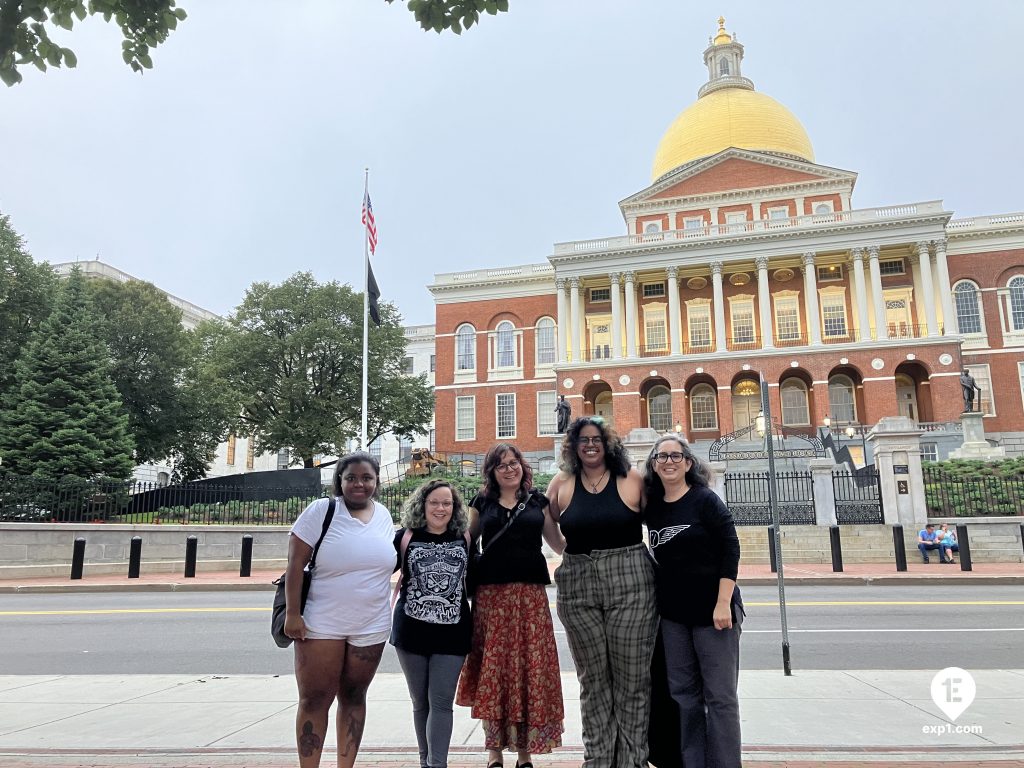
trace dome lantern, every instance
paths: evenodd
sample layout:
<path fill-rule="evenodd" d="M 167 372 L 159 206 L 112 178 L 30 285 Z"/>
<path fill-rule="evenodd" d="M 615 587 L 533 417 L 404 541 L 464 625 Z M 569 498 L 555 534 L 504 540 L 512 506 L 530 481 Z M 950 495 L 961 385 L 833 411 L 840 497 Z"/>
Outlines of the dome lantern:
<path fill-rule="evenodd" d="M 698 98 L 717 89 L 729 87 L 754 90 L 753 82 L 742 76 L 741 65 L 744 53 L 743 46 L 737 41 L 735 36 L 728 33 L 725 29 L 725 17 L 719 17 L 718 21 L 719 27 L 717 35 L 711 40 L 708 47 L 704 52 L 704 60 L 709 72 L 709 79 L 698 92 Z"/>

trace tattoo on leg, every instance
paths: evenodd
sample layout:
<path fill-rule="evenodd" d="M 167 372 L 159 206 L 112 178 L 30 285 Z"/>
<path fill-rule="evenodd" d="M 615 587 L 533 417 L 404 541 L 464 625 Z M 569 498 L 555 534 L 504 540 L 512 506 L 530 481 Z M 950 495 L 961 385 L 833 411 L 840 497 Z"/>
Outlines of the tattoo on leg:
<path fill-rule="evenodd" d="M 382 646 L 368 646 L 364 647 L 356 646 L 350 646 L 350 651 L 356 659 L 362 662 L 374 662 L 379 660 L 382 650 Z"/>
<path fill-rule="evenodd" d="M 299 737 L 299 748 L 300 754 L 304 757 L 312 756 L 315 752 L 320 750 L 322 745 L 322 739 L 313 730 L 313 725 L 311 721 L 307 720 L 302 727 L 302 731 Z"/>
<path fill-rule="evenodd" d="M 355 713 L 350 712 L 346 719 L 346 732 L 344 748 L 339 750 L 339 756 L 348 756 L 350 753 L 354 755 L 360 744 L 364 726 L 364 718 L 357 717 Z"/>

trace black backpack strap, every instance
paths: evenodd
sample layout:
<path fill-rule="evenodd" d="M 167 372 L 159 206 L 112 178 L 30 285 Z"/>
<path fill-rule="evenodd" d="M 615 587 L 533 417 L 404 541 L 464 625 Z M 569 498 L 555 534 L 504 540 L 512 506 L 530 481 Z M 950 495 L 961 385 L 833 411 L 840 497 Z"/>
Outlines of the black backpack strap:
<path fill-rule="evenodd" d="M 317 554 L 320 547 L 332 522 L 336 506 L 336 499 L 333 495 L 329 501 L 329 505 L 324 520 L 320 536 L 315 546 L 307 569 L 312 572 L 315 568 Z"/>

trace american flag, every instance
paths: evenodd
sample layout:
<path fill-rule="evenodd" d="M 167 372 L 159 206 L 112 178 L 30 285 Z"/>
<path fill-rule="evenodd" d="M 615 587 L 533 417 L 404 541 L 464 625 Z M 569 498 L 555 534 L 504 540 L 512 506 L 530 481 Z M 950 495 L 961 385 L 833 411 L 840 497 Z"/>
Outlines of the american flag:
<path fill-rule="evenodd" d="M 369 194 L 366 190 L 364 197 L 362 208 L 362 223 L 366 229 L 369 247 L 371 254 L 375 253 L 375 249 L 377 242 L 377 232 Z"/>

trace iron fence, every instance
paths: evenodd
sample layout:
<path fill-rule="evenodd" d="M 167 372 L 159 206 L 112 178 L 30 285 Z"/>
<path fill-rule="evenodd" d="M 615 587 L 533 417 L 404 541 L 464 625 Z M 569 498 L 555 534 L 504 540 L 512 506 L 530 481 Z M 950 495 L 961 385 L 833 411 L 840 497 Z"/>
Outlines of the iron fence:
<path fill-rule="evenodd" d="M 766 471 L 756 472 L 739 472 L 727 473 L 725 477 L 726 499 L 737 525 L 770 525 L 772 521 L 769 499 L 770 474 Z M 776 505 L 780 522 L 787 525 L 792 524 L 813 525 L 816 521 L 812 477 L 809 471 L 777 472 L 775 476 L 778 494 Z"/>
<path fill-rule="evenodd" d="M 953 476 L 938 467 L 926 465 L 923 469 L 926 501 L 929 516 L 975 517 L 980 516 L 1024 516 L 1024 477 L 1000 477 L 989 475 L 977 475 L 967 478 Z"/>
<path fill-rule="evenodd" d="M 855 472 L 845 471 L 833 472 L 832 479 L 836 505 L 837 524 L 882 524 L 884 520 L 880 488 L 880 476 L 877 470 L 869 467 Z"/>

